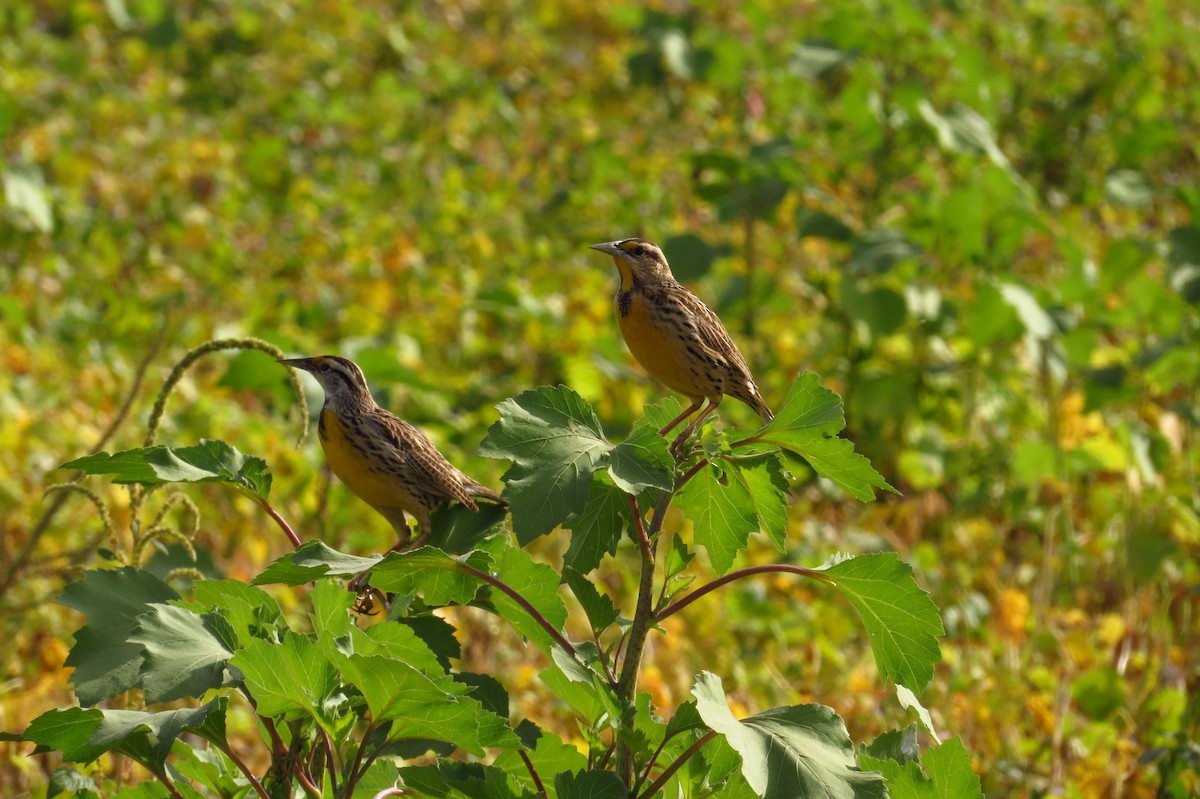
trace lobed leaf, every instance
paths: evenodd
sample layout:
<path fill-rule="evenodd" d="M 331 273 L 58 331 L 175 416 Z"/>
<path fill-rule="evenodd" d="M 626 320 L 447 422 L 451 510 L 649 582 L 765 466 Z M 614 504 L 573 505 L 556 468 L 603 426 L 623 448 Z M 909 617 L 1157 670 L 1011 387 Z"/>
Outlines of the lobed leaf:
<path fill-rule="evenodd" d="M 945 634 L 938 608 L 912 576 L 912 568 L 892 552 L 848 558 L 821 570 L 833 580 L 833 585 L 856 609 L 866 628 L 880 673 L 886 679 L 922 691 L 932 678 L 934 667 L 940 659 L 940 648 L 936 638 Z"/>
<path fill-rule="evenodd" d="M 805 459 L 818 474 L 830 480 L 859 500 L 870 501 L 874 498 L 874 489 L 878 488 L 897 493 L 871 465 L 866 458 L 854 452 L 852 443 L 836 436 L 846 426 L 841 399 L 833 392 L 819 384 L 819 378 L 814 373 L 804 373 L 795 380 L 775 418 L 755 440 L 775 445 L 793 452 Z"/>
<path fill-rule="evenodd" d="M 165 702 L 184 697 L 200 697 L 209 689 L 233 684 L 235 680 L 226 672 L 226 665 L 238 645 L 236 632 L 220 611 L 200 614 L 184 608 L 165 605 L 156 605 L 138 617 L 136 626 L 129 640 L 143 647 L 143 660 L 140 670 L 140 681 L 147 703 Z"/>
<path fill-rule="evenodd" d="M 706 724 L 725 738 L 742 758 L 742 775 L 759 797 L 826 797 L 842 799 L 883 799 L 888 795 L 879 773 L 859 771 L 852 743 L 841 718 L 830 708 L 815 704 L 776 708 L 739 721 L 731 712 L 719 678 L 705 671 L 699 675 L 692 692 L 697 701 L 697 709 Z"/>
<path fill-rule="evenodd" d="M 260 458 L 243 454 L 225 442 L 218 440 L 201 439 L 199 444 L 188 447 L 173 448 L 162 446 L 127 450 L 111 454 L 103 452 L 70 461 L 59 468 L 80 470 L 87 474 L 110 474 L 115 483 L 150 485 L 186 482 L 216 482 L 228 484 L 246 493 L 264 500 L 269 494 L 272 477 L 266 462 Z"/>
<path fill-rule="evenodd" d="M 585 400 L 570 388 L 559 386 L 530 390 L 498 404 L 500 418 L 489 430 L 478 451 L 486 457 L 512 460 L 512 465 L 503 477 L 506 483 L 504 495 L 510 502 L 514 529 L 522 546 L 560 525 L 572 514 L 582 511 L 586 503 L 593 474 L 613 447 L 604 438 L 598 418 Z"/>

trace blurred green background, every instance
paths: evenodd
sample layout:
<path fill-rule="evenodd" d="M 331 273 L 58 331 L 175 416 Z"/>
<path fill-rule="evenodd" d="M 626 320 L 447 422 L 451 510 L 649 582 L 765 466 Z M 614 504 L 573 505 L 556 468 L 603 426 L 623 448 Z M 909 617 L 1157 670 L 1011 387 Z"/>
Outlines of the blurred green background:
<path fill-rule="evenodd" d="M 43 487 L 70 477 L 56 466 L 93 448 L 135 385 L 134 406 L 106 448 L 138 446 L 156 389 L 182 352 L 213 337 L 260 336 L 295 354 L 341 353 L 359 360 L 385 406 L 426 429 L 456 464 L 495 486 L 504 467 L 474 454 L 500 400 L 534 386 L 564 382 L 593 402 L 611 434 L 621 436 L 648 402 L 666 393 L 632 364 L 613 320 L 614 268 L 585 245 L 635 234 L 663 243 L 678 276 L 721 314 L 775 405 L 798 370 L 814 370 L 846 399 L 850 439 L 903 494 L 863 506 L 800 474 L 786 559 L 814 566 L 836 551 L 899 550 L 945 613 L 944 662 L 924 700 L 944 733 L 963 736 L 989 796 L 1194 796 L 1200 789 L 1200 595 L 1197 425 L 1200 421 L 1200 14 L 1184 0 L 1077 2 L 580 2 L 370 2 L 351 0 L 16 0 L 0 11 L 0 449 L 0 633 L 9 644 L 0 691 L 0 728 L 17 731 L 42 710 L 72 702 L 63 660 L 78 619 L 50 601 L 78 569 L 104 564 L 96 509 L 75 496 L 45 525 Z M 746 711 L 805 700 L 834 706 L 860 741 L 907 719 L 876 671 L 851 609 L 791 578 L 739 585 L 722 607 L 674 616 L 651 650 L 643 682 L 668 714 L 701 667 L 718 672 Z M 304 537 L 374 552 L 391 542 L 388 525 L 321 473 L 317 443 L 293 446 L 299 425 L 281 369 L 259 353 L 207 355 L 171 399 L 159 441 L 183 445 L 212 436 L 267 459 L 276 475 L 272 499 Z M 196 488 L 201 544 L 224 573 L 247 579 L 288 546 L 254 507 L 224 490 Z M 465 646 L 477 669 L 509 664 L 514 701 L 534 709 L 546 700 L 518 643 L 477 618 Z M 0 743 L 0 783 L 36 795 L 53 763 Z M 120 528 L 129 523 L 126 493 L 95 482 Z M 615 592 L 631 591 L 622 556 L 603 577 Z M 748 425 L 751 412 L 727 402 L 721 417 Z M 566 537 L 550 536 L 538 557 L 555 558 Z M 754 562 L 779 557 L 761 541 Z"/>

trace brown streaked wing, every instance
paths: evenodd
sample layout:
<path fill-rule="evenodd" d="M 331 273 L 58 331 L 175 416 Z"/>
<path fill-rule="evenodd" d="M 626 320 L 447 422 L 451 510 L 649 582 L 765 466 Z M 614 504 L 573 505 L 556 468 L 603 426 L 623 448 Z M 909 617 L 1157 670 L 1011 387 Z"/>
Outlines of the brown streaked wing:
<path fill-rule="evenodd" d="M 373 433 L 392 445 L 392 451 L 387 454 L 389 465 L 407 478 L 418 490 L 434 496 L 456 500 L 473 509 L 477 508 L 462 486 L 462 475 L 436 448 L 425 434 L 409 423 L 381 409 L 377 409 L 365 422 Z"/>

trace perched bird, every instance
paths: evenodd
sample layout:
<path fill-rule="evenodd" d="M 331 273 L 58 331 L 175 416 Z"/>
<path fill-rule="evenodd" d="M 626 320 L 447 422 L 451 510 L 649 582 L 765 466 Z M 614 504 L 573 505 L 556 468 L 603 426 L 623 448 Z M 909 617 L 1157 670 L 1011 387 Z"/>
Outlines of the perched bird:
<path fill-rule="evenodd" d="M 670 388 L 687 396 L 691 405 L 659 432 L 664 436 L 683 420 L 700 411 L 672 444 L 677 448 L 697 426 L 716 409 L 725 394 L 740 400 L 757 412 L 764 422 L 773 419 L 773 414 L 757 388 L 745 360 L 717 315 L 675 279 L 661 248 L 639 237 L 595 244 L 591 248 L 613 256 L 621 280 L 615 298 L 619 327 L 632 354 L 649 374 Z M 708 406 L 700 410 L 707 398 Z"/>
<path fill-rule="evenodd" d="M 326 398 L 319 417 L 319 438 L 331 471 L 353 492 L 393 524 L 399 541 L 391 548 L 397 552 L 422 545 L 431 534 L 431 512 L 442 503 L 453 499 L 473 511 L 479 510 L 473 498 L 481 498 L 507 507 L 507 502 L 495 492 L 463 473 L 449 462 L 419 429 L 376 405 L 361 369 L 353 362 L 337 355 L 279 360 L 283 364 L 310 372 L 324 388 Z M 415 516 L 420 534 L 410 547 L 411 534 L 405 514 Z"/>

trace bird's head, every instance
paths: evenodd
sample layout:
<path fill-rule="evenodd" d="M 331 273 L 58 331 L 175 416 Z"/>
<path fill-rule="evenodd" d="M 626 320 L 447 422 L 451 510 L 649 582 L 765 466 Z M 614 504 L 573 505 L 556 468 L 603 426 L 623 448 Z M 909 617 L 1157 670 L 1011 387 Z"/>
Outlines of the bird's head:
<path fill-rule="evenodd" d="M 661 249 L 651 242 L 640 238 L 628 238 L 626 239 L 590 245 L 590 248 L 612 256 L 622 278 L 621 291 L 627 290 L 635 283 L 652 283 L 672 278 L 669 265 Z"/>
<path fill-rule="evenodd" d="M 332 355 L 307 358 L 281 359 L 279 363 L 306 371 L 313 375 L 323 388 L 329 401 L 336 402 L 352 399 L 371 398 L 364 374 L 358 366 L 348 359 Z"/>

